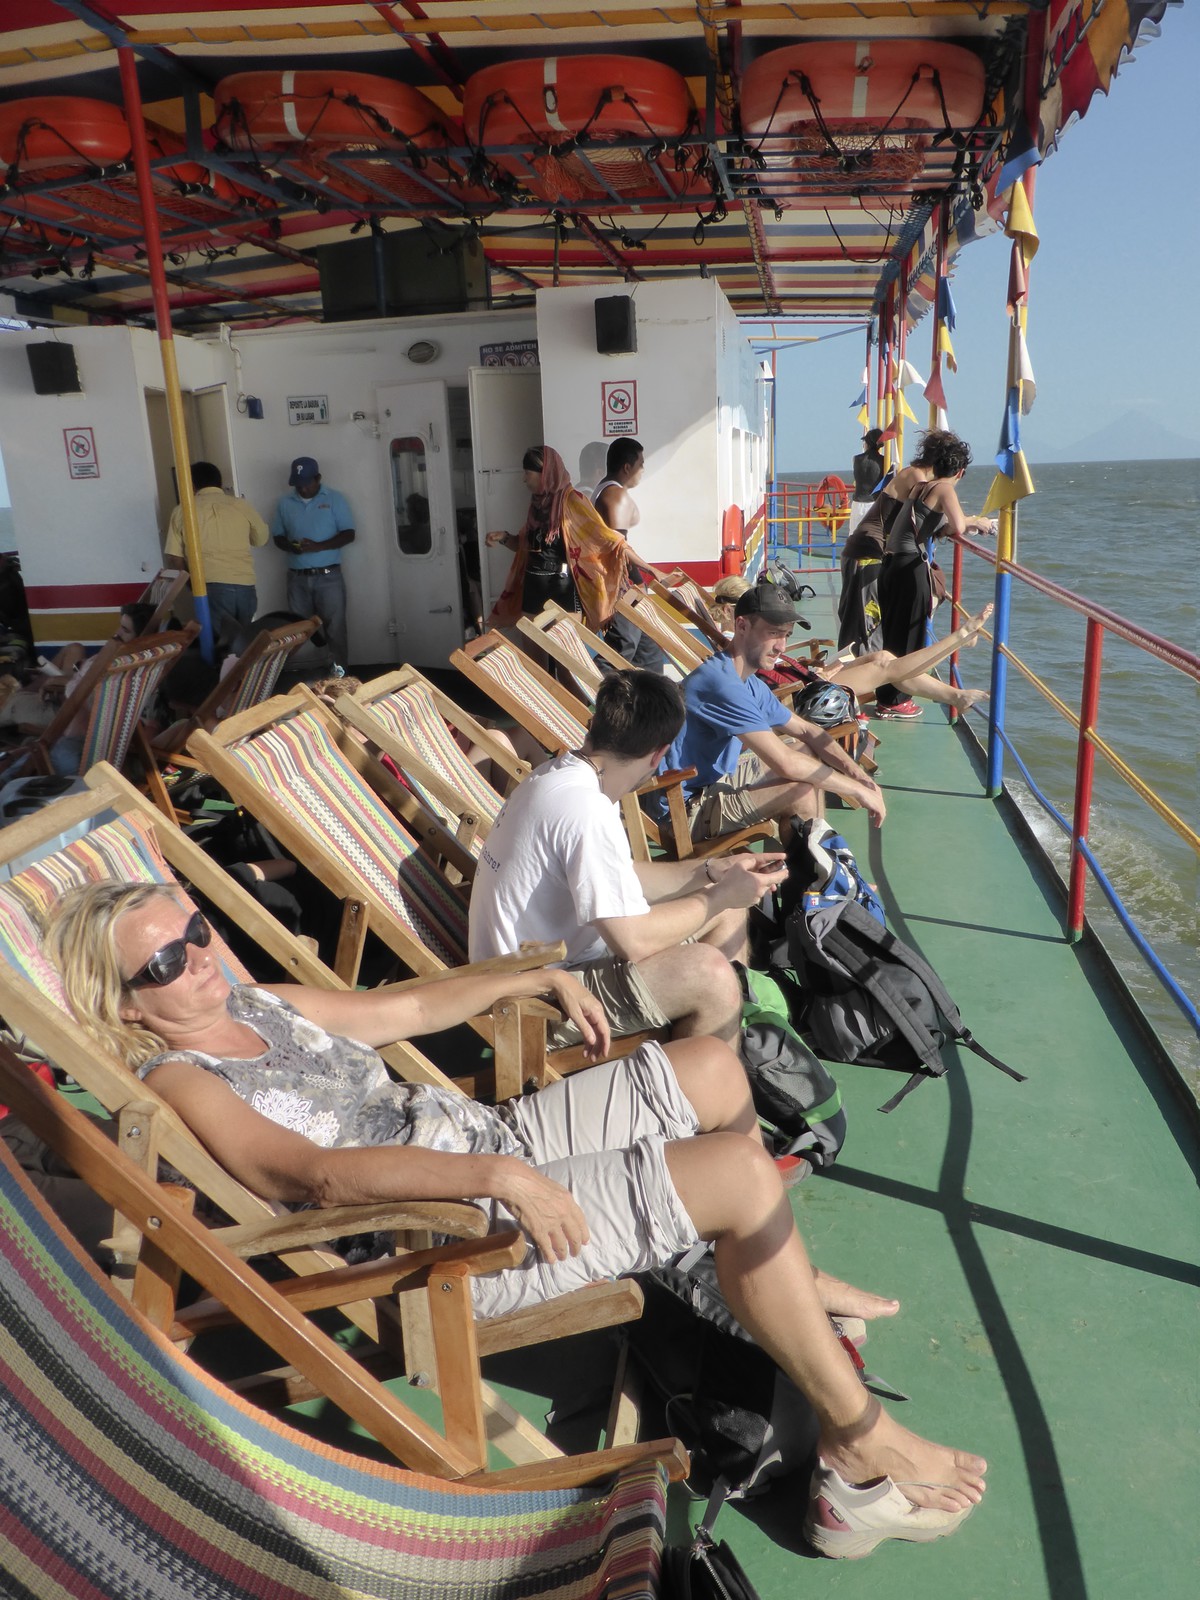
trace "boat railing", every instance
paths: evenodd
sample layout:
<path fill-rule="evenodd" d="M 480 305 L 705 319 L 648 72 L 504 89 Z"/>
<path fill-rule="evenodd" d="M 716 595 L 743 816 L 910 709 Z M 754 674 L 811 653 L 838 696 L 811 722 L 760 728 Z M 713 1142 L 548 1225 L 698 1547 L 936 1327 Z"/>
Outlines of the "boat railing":
<path fill-rule="evenodd" d="M 1065 935 L 1073 943 L 1083 936 L 1087 876 L 1090 871 L 1118 921 L 1152 972 L 1199 1035 L 1200 1011 L 1159 956 L 1098 861 L 1089 842 L 1096 754 L 1100 755 L 1127 787 L 1200 857 L 1200 835 L 1098 732 L 1105 636 L 1121 640 L 1199 683 L 1200 657 L 1018 563 L 998 558 L 997 553 L 964 536 L 954 540 L 951 586 L 952 628 L 967 614 L 962 602 L 964 551 L 989 564 L 996 574 L 992 630 L 983 632 L 993 643 L 986 763 L 986 790 L 993 798 L 1002 790 L 1004 753 L 1010 754 L 1034 799 L 1068 838 L 1070 847 Z M 1083 619 L 1083 670 L 1078 710 L 1067 703 L 1010 643 L 1011 590 L 1016 581 Z M 1076 731 L 1077 745 L 1070 819 L 1044 794 L 1015 745 L 1005 717 L 1009 665 Z M 951 679 L 960 685 L 956 655 L 950 658 Z"/>
<path fill-rule="evenodd" d="M 830 555 L 850 515 L 850 489 L 840 478 L 829 476 L 815 484 L 774 483 L 767 489 L 766 514 L 768 554 L 773 556 L 780 549 L 799 549 L 803 554 L 818 550 Z"/>

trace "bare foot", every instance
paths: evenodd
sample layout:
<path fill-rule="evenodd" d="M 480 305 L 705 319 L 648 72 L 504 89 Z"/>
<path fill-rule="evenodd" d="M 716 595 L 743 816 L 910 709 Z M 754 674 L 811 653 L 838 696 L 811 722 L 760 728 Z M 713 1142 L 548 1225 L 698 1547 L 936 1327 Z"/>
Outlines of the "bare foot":
<path fill-rule="evenodd" d="M 969 618 L 963 626 L 964 636 L 963 647 L 972 647 L 977 643 L 979 634 L 986 624 L 994 610 L 993 604 L 988 603 L 978 615 Z"/>
<path fill-rule="evenodd" d="M 823 1309 L 829 1315 L 853 1316 L 868 1320 L 894 1316 L 900 1309 L 900 1301 L 859 1289 L 814 1268 L 814 1275 L 819 1298 Z"/>
<path fill-rule="evenodd" d="M 957 1512 L 980 1502 L 985 1489 L 986 1461 L 974 1455 L 924 1440 L 881 1411 L 877 1421 L 863 1436 L 846 1445 L 821 1439 L 821 1458 L 851 1484 L 862 1484 L 886 1475 L 913 1504 Z"/>
<path fill-rule="evenodd" d="M 965 711 L 989 698 L 989 691 L 981 689 L 960 689 L 955 691 L 950 703 L 961 711 Z"/>

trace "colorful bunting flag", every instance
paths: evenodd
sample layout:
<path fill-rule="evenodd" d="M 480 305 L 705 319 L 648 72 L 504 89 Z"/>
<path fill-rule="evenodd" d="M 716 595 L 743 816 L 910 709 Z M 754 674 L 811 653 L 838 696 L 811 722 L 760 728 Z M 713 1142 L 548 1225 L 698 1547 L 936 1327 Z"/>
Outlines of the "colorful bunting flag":
<path fill-rule="evenodd" d="M 958 369 L 957 362 L 948 327 L 943 324 L 938 331 L 938 352 L 944 358 L 951 371 L 956 373 Z"/>
<path fill-rule="evenodd" d="M 864 402 L 857 414 L 856 419 L 858 423 L 864 430 L 868 428 L 870 417 L 869 409 L 868 405 Z"/>
<path fill-rule="evenodd" d="M 935 405 L 941 410 L 945 410 L 947 403 L 943 385 L 940 361 L 934 367 L 929 381 L 924 390 L 924 397 L 931 405 Z"/>
<path fill-rule="evenodd" d="M 942 325 L 953 332 L 956 326 L 956 309 L 948 276 L 943 275 L 938 278 L 937 287 L 937 315 Z"/>
<path fill-rule="evenodd" d="M 915 424 L 918 420 L 911 408 L 902 390 L 898 394 L 900 414 Z"/>
<path fill-rule="evenodd" d="M 1001 510 L 1034 493 L 1035 489 L 1023 452 L 1017 451 L 1013 459 L 1013 472 L 1011 476 L 998 472 L 994 478 L 982 511 L 985 516 Z"/>
<path fill-rule="evenodd" d="M 1002 192 L 1020 181 L 1030 168 L 1039 164 L 1041 157 L 1028 127 L 1015 129 L 1007 158 L 996 179 L 996 190 Z"/>
<path fill-rule="evenodd" d="M 916 368 L 908 359 L 904 358 L 900 364 L 899 383 L 901 388 L 916 384 L 924 384 L 924 380 Z"/>
<path fill-rule="evenodd" d="M 1023 259 L 1026 266 L 1032 261 L 1037 252 L 1040 241 L 1024 185 L 1016 182 L 1008 195 L 1008 213 L 1005 232 L 1008 236 L 1020 241 Z"/>
<path fill-rule="evenodd" d="M 1031 411 L 1035 401 L 1037 392 L 1035 375 L 1033 371 L 1024 330 L 1019 330 L 1018 367 L 1017 374 L 1020 384 L 1021 403 L 1020 408 L 1022 414 L 1027 414 Z"/>
<path fill-rule="evenodd" d="M 866 386 L 864 385 L 860 390 L 855 400 L 850 403 L 850 409 L 860 408 L 866 404 L 867 396 Z"/>

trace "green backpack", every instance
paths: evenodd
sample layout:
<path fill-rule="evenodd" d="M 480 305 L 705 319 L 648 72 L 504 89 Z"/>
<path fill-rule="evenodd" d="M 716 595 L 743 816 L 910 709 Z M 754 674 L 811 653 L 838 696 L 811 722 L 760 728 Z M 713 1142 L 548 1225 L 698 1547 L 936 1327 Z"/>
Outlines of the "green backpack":
<path fill-rule="evenodd" d="M 774 1153 L 804 1155 L 816 1170 L 831 1166 L 845 1139 L 846 1120 L 837 1083 L 791 1025 L 786 980 L 737 966 L 743 993 L 742 1022 L 742 1052 L 757 1115 L 775 1131 Z"/>

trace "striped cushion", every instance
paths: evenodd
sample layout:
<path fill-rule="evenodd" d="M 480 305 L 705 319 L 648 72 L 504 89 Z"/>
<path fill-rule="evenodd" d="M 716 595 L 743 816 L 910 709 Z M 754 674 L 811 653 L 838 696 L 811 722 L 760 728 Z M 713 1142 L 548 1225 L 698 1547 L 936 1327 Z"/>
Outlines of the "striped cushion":
<path fill-rule="evenodd" d="M 175 886 L 181 903 L 193 910 L 192 902 L 177 883 L 148 826 L 131 817 L 101 825 L 82 838 L 42 858 L 0 886 L 0 957 L 19 971 L 60 1008 L 67 1009 L 59 974 L 41 950 L 41 930 L 52 907 L 70 890 L 91 882 L 165 883 Z M 214 946 L 231 981 L 248 981 L 249 974 L 214 931 Z"/>
<path fill-rule="evenodd" d="M 307 711 L 229 748 L 229 755 L 304 828 L 322 852 L 332 852 L 391 913 L 443 962 L 453 967 L 466 961 L 467 904 L 420 851 L 417 841 L 350 767 L 317 717 Z"/>
<path fill-rule="evenodd" d="M 107 761 L 119 769 L 123 766 L 134 733 L 143 708 L 153 696 L 164 673 L 176 660 L 180 652 L 178 648 L 164 651 L 161 646 L 156 645 L 137 653 L 138 665 L 126 671 L 102 678 L 93 696 L 89 721 L 82 748 L 79 771 L 85 772 L 98 761 Z"/>
<path fill-rule="evenodd" d="M 511 696 L 526 705 L 553 738 L 560 750 L 576 750 L 583 743 L 587 732 L 586 726 L 559 704 L 529 672 L 526 662 L 515 648 L 505 644 L 488 649 L 476 658 L 478 666 L 508 691 Z"/>
<path fill-rule="evenodd" d="M 52 1221 L 4 1152 L 0 1157 L 0 1574 L 3 1593 L 47 1600 L 329 1600 L 649 1600 L 657 1594 L 665 1509 L 665 1481 L 654 1466 L 624 1473 L 607 1493 L 574 1490 L 515 1493 L 462 1488 L 351 1456 L 307 1437 L 238 1398 L 134 1315 Z"/>
<path fill-rule="evenodd" d="M 554 639 L 572 658 L 571 674 L 581 696 L 589 704 L 593 704 L 600 685 L 601 675 L 575 627 L 566 619 L 559 619 L 546 630 L 547 637 Z"/>
<path fill-rule="evenodd" d="M 475 811 L 489 824 L 495 821 L 503 801 L 462 749 L 439 711 L 427 686 L 418 682 L 369 702 L 369 708 L 399 741 L 409 748 L 464 798 L 464 809 Z M 406 778 L 426 806 L 444 822 L 456 823 L 446 806 L 425 790 L 410 773 Z"/>

